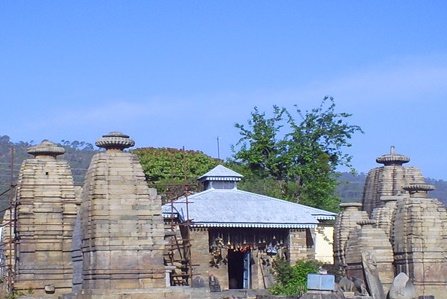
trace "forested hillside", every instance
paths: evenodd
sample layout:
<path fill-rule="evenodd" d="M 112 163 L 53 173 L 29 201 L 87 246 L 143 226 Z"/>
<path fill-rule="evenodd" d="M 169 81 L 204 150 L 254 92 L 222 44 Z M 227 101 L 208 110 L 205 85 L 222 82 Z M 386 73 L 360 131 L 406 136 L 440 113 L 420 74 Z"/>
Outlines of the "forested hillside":
<path fill-rule="evenodd" d="M 24 159 L 33 157 L 26 152 L 29 147 L 35 145 L 33 142 L 25 142 L 21 141 L 16 143 L 12 142 L 9 136 L 3 135 L 0 139 L 0 208 L 3 209 L 8 206 L 10 195 L 8 191 L 11 185 L 16 183 L 19 170 L 21 164 Z M 63 140 L 57 144 L 65 148 L 66 153 L 61 157 L 68 162 L 72 170 L 75 184 L 82 184 L 92 156 L 99 151 L 91 144 L 83 142 Z M 337 189 L 338 194 L 343 202 L 360 202 L 362 197 L 364 182 L 366 178 L 366 173 L 361 173 L 354 175 L 347 173 L 341 173 L 339 179 L 340 184 Z M 191 151 L 186 151 L 187 160 L 193 161 L 193 167 L 186 168 L 188 180 L 193 176 L 197 177 L 205 172 L 204 168 L 199 166 L 213 167 L 218 161 L 199 152 Z M 436 189 L 430 192 L 431 197 L 435 197 L 439 199 L 447 206 L 447 181 L 428 178 L 426 178 L 427 183 L 435 185 Z M 162 153 L 168 153 L 171 155 L 180 153 L 180 150 L 166 149 L 138 149 L 134 151 L 143 159 L 146 166 L 148 159 L 143 155 L 152 151 L 156 151 L 158 156 Z M 167 184 L 167 174 L 163 173 L 163 183 Z M 152 172 L 148 177 L 153 180 L 155 176 Z M 180 177 L 179 172 L 175 176 Z M 161 163 L 157 159 L 156 163 Z M 176 165 L 180 165 L 178 160 Z"/>

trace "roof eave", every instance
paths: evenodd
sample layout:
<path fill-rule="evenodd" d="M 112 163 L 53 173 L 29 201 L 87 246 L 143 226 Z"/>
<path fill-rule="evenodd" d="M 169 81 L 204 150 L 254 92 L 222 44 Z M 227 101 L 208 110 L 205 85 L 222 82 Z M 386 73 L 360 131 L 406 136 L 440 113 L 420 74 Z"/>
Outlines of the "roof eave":
<path fill-rule="evenodd" d="M 309 228 L 314 228 L 318 225 L 314 223 L 302 223 L 298 224 L 288 223 L 226 223 L 204 222 L 193 222 L 189 225 L 192 227 L 205 227 L 214 228 L 218 227 L 227 228 L 282 228 L 290 229 Z"/>

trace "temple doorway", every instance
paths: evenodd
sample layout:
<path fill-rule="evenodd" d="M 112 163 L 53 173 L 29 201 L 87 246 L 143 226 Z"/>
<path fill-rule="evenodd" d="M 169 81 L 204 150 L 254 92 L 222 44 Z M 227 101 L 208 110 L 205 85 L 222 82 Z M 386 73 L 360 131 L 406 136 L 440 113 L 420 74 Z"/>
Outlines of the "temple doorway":
<path fill-rule="evenodd" d="M 228 252 L 228 265 L 229 285 L 229 289 L 246 289 L 250 288 L 251 284 L 251 250 L 242 251 L 238 251 L 230 249 Z"/>

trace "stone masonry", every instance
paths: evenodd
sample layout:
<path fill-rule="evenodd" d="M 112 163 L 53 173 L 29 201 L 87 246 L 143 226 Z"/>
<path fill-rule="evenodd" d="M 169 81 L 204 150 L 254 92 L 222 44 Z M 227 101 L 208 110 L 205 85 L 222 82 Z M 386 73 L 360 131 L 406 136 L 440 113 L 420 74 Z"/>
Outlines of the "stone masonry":
<path fill-rule="evenodd" d="M 350 234 L 346 246 L 346 253 L 347 275 L 356 277 L 366 281 L 366 277 L 363 278 L 362 253 L 368 253 L 373 255 L 375 259 L 375 265 L 380 279 L 383 284 L 385 294 L 389 289 L 394 278 L 393 253 L 392 247 L 388 237 L 382 229 L 373 227 L 376 221 L 370 220 L 359 221 L 360 228 L 355 228 Z"/>
<path fill-rule="evenodd" d="M 404 272 L 410 277 L 416 289 L 419 296 L 428 296 L 432 295 L 436 298 L 444 298 L 447 293 L 447 212 L 445 206 L 437 199 L 429 198 L 427 192 L 434 189 L 434 186 L 423 184 L 412 184 L 404 188 L 410 193 L 410 197 L 406 197 L 398 200 L 396 206 L 392 231 L 394 241 L 393 246 L 395 259 L 396 273 Z"/>
<path fill-rule="evenodd" d="M 374 209 L 372 213 L 372 218 L 376 223 L 376 227 L 383 229 L 388 238 L 392 241 L 391 230 L 392 226 L 392 222 L 394 221 L 393 215 L 397 200 L 403 196 L 382 196 L 381 198 L 382 206 Z"/>
<path fill-rule="evenodd" d="M 394 147 L 391 147 L 390 153 L 377 158 L 376 162 L 384 165 L 385 166 L 375 168 L 369 171 L 365 183 L 363 197 L 363 209 L 371 216 L 374 209 L 383 206 L 384 202 L 381 201 L 382 196 L 393 196 L 407 193 L 403 188 L 404 186 L 414 182 L 419 183 L 424 183 L 425 181 L 419 169 L 414 167 L 404 167 L 403 164 L 409 162 L 411 158 L 400 154 L 396 154 Z"/>
<path fill-rule="evenodd" d="M 385 165 L 380 168 L 375 168 L 369 172 L 365 185 L 363 200 L 363 213 L 367 212 L 372 219 L 360 221 L 362 228 L 353 228 L 353 217 L 347 210 L 340 212 L 335 226 L 334 252 L 338 265 L 347 270 L 347 275 L 367 281 L 380 281 L 383 283 L 385 294 L 388 289 L 392 280 L 392 276 L 403 272 L 407 275 L 414 286 L 417 294 L 421 298 L 444 298 L 447 293 L 447 209 L 439 200 L 428 197 L 428 191 L 433 190 L 433 186 L 425 184 L 421 173 L 416 167 L 403 167 L 402 164 L 408 162 L 410 158 L 395 153 L 392 146 L 391 153 L 377 158 L 377 162 Z M 365 267 L 365 261 L 373 261 L 372 267 Z M 377 280 L 371 274 L 371 269 L 377 272 L 378 276 Z M 351 208 L 351 214 L 360 212 Z M 369 255 L 371 259 L 364 258 Z"/>
<path fill-rule="evenodd" d="M 157 290 L 158 294 L 164 294 L 156 289 L 165 287 L 165 269 L 163 263 L 164 237 L 164 226 L 161 214 L 161 204 L 157 196 L 152 196 L 146 183 L 143 171 L 137 156 L 123 150 L 134 145 L 134 141 L 126 135 L 116 132 L 104 136 L 97 141 L 96 145 L 107 150 L 95 155 L 92 160 L 86 176 L 80 214 L 82 240 L 81 244 L 82 258 L 82 286 L 76 298 L 122 298 L 123 294 L 129 294 L 127 298 L 150 298 L 151 291 Z"/>
<path fill-rule="evenodd" d="M 14 287 L 16 291 L 25 291 L 32 290 L 33 294 L 47 298 L 56 298 L 60 295 L 71 291 L 71 282 L 73 273 L 71 259 L 71 249 L 73 225 L 78 209 L 76 203 L 72 174 L 68 164 L 64 161 L 55 159 L 57 156 L 63 154 L 66 150 L 48 141 L 28 149 L 28 153 L 34 156 L 34 159 L 28 159 L 24 161 L 20 169 L 17 189 L 16 246 L 16 263 Z"/>
<path fill-rule="evenodd" d="M 362 205 L 359 203 L 343 203 L 339 205 L 344 211 L 340 212 L 335 223 L 334 234 L 334 256 L 335 264 L 343 267 L 346 266 L 345 255 L 346 242 L 347 242 L 350 233 L 356 228 L 360 228 L 358 222 L 370 219 L 365 211 L 359 211 Z"/>

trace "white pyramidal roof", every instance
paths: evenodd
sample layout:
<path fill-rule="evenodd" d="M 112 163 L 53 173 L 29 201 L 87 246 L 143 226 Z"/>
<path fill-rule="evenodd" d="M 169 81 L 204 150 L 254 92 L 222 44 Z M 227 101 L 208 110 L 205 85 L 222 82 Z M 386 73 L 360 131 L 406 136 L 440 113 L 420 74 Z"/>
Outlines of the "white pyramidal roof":
<path fill-rule="evenodd" d="M 228 189 L 216 189 L 212 188 L 205 191 L 194 194 L 187 197 L 183 197 L 171 203 L 162 206 L 164 217 L 175 216 L 179 217 L 183 221 L 190 220 L 190 225 L 197 227 L 242 227 L 265 228 L 305 228 L 314 227 L 318 224 L 319 220 L 331 220 L 335 219 L 336 214 L 334 213 L 279 199 L 271 197 L 240 190 L 236 188 Z M 221 165 L 220 165 L 198 179 L 204 181 L 208 180 L 233 182 L 243 177 L 241 175 Z"/>
<path fill-rule="evenodd" d="M 219 165 L 214 168 L 198 178 L 198 180 L 202 182 L 207 180 L 230 181 L 240 181 L 243 177 L 242 175 L 222 165 Z"/>

